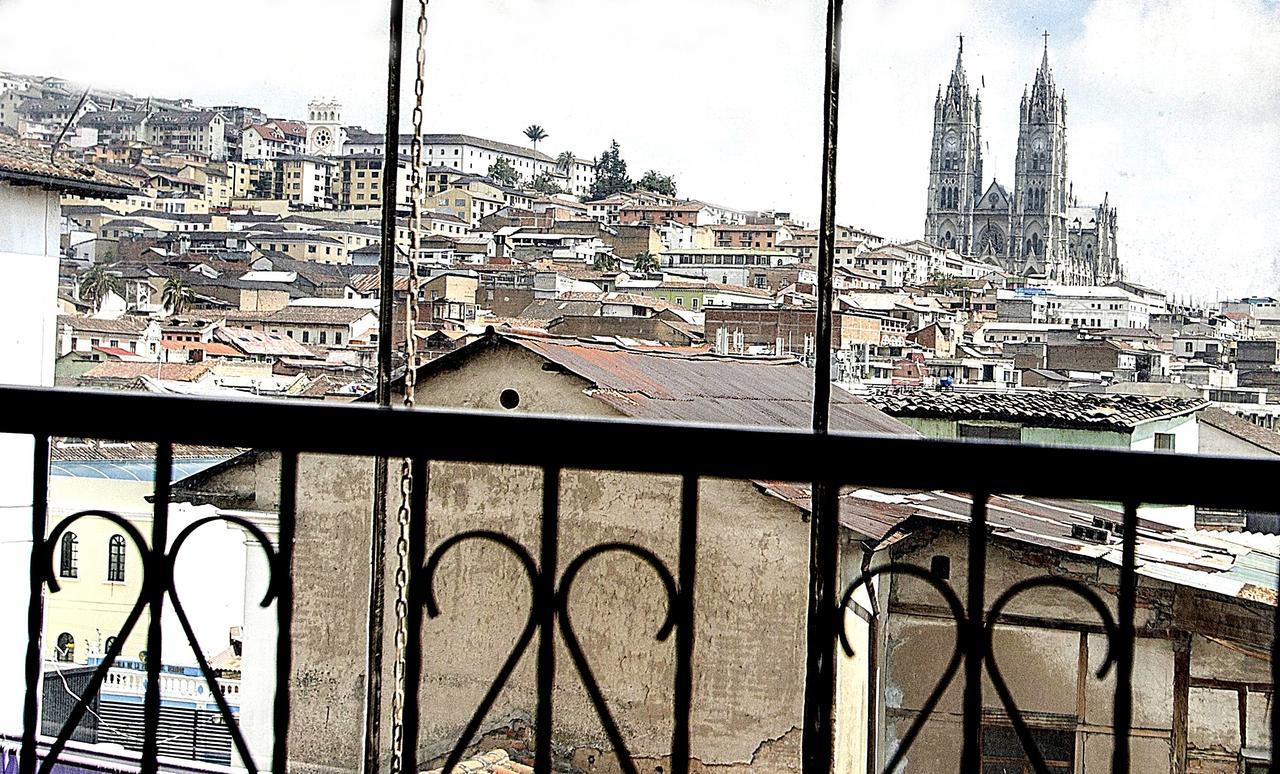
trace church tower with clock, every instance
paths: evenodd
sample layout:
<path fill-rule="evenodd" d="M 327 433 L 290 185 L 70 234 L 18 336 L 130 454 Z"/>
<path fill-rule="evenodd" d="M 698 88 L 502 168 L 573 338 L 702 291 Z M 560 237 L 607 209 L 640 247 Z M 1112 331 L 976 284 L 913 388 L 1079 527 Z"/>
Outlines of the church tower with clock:
<path fill-rule="evenodd" d="M 1029 92 L 1024 89 L 1019 111 L 1020 123 L 1015 163 L 1014 195 L 1016 203 L 1010 242 L 1022 259 L 1023 270 L 1045 275 L 1052 281 L 1063 281 L 1070 271 L 1067 244 L 1067 210 L 1070 192 L 1067 174 L 1066 99 L 1055 87 L 1048 59 L 1048 34 L 1041 63 Z"/>
<path fill-rule="evenodd" d="M 335 100 L 318 99 L 308 103 L 307 140 L 307 154 L 318 156 L 340 156 L 345 139 L 341 118 L 342 104 Z"/>
<path fill-rule="evenodd" d="M 962 63 L 963 41 L 945 95 L 940 87 L 935 103 L 925 235 L 929 243 L 994 263 L 1012 274 L 1053 284 L 1102 285 L 1124 278 L 1117 252 L 1117 213 L 1106 194 L 1099 206 L 1080 206 L 1067 174 L 1066 98 L 1056 87 L 1049 64 L 1047 31 L 1041 63 L 1019 106 L 1019 127 L 1012 191 L 993 179 L 983 190 L 979 97 L 970 93 Z"/>
<path fill-rule="evenodd" d="M 983 177 L 980 129 L 981 111 L 980 96 L 971 93 L 963 65 L 963 36 L 961 36 L 955 66 L 945 92 L 940 89 L 935 100 L 925 238 L 932 243 L 964 253 L 971 252 L 973 245 L 973 209 L 982 194 L 981 185 Z"/>

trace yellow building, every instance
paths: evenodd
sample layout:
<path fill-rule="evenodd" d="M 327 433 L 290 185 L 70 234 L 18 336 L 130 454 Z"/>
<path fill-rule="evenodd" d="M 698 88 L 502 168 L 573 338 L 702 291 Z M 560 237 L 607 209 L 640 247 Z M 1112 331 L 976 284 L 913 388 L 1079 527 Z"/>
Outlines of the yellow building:
<path fill-rule="evenodd" d="M 46 594 L 44 654 L 47 661 L 84 664 L 88 658 L 105 654 L 141 595 L 144 575 L 140 551 L 125 528 L 100 516 L 79 517 L 57 536 L 52 554 L 53 568 L 61 590 Z M 52 442 L 49 494 L 49 523 L 52 528 L 65 518 L 87 509 L 116 513 L 149 541 L 152 529 L 153 505 L 145 499 L 153 493 L 153 445 L 64 438 Z M 201 470 L 231 455 L 229 450 L 179 446 L 174 449 L 174 477 L 180 477 Z M 244 540 L 241 532 L 228 544 L 225 527 L 213 526 L 218 530 L 211 544 L 202 528 L 200 542 L 183 549 L 183 556 L 194 547 L 193 556 L 219 551 Z M 143 615 L 128 636 L 121 651 L 121 658 L 142 659 L 146 646 L 147 618 Z M 202 514 L 180 504 L 170 507 L 170 535 Z M 180 645 L 165 648 L 165 662 L 184 661 Z M 191 602 L 203 609 L 201 590 L 193 590 Z M 217 651 L 226 647 L 225 641 L 204 646 Z"/>
<path fill-rule="evenodd" d="M 349 264 L 351 260 L 343 240 L 338 237 L 310 232 L 266 232 L 252 235 L 249 238 L 257 249 L 281 252 L 296 260 L 327 264 Z"/>

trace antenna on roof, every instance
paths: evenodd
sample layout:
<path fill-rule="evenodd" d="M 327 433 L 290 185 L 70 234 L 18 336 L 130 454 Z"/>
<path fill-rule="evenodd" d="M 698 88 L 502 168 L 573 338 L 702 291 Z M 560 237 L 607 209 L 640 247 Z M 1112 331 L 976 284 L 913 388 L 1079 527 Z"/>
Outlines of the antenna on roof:
<path fill-rule="evenodd" d="M 57 138 L 51 147 L 50 152 L 50 163 L 55 164 L 55 158 L 56 152 L 67 132 L 75 121 L 81 109 L 86 101 L 92 87 L 89 84 L 85 89 L 77 104 Z"/>

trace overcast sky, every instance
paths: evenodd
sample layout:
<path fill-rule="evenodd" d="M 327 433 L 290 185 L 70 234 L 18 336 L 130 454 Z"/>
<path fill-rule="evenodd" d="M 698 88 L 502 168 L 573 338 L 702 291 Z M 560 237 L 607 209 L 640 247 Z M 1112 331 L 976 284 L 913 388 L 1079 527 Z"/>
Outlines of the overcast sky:
<path fill-rule="evenodd" d="M 1011 185 L 1019 99 L 1040 61 L 1046 28 L 1055 82 L 1068 96 L 1069 171 L 1081 204 L 1098 202 L 1107 191 L 1119 212 L 1120 254 L 1132 278 L 1201 297 L 1280 292 L 1280 4 L 1273 0 L 1103 0 L 1068 2 L 856 0 L 848 1 L 844 38 L 838 220 L 903 240 L 922 236 L 933 98 L 955 63 L 956 34 L 965 34 L 965 62 L 971 85 L 981 87 L 987 176 Z M 676 175 L 682 194 L 744 209 L 779 208 L 816 221 L 819 168 L 824 2 L 805 0 L 431 0 L 426 128 L 523 143 L 522 127 L 537 122 L 551 134 L 540 149 L 595 157 L 616 137 L 634 177 L 651 167 Z M 168 0 L 0 0 L 0 69 L 63 76 L 146 95 L 189 97 L 203 104 L 252 104 L 274 115 L 300 117 L 313 96 L 335 96 L 345 104 L 344 121 L 379 130 L 384 121 L 386 19 L 379 3 L 348 0 L 223 0 L 198 4 Z M 411 93 L 412 53 L 406 50 L 406 100 Z"/>

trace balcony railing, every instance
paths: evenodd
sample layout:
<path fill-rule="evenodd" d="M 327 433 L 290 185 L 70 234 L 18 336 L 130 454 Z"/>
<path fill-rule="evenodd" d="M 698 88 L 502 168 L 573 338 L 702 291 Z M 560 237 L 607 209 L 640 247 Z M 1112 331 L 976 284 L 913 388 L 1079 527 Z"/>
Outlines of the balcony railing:
<path fill-rule="evenodd" d="M 676 652 L 670 771 L 689 772 L 698 532 L 698 485 L 703 478 L 809 481 L 829 514 L 842 486 L 943 490 L 972 493 L 965 600 L 932 568 L 898 565 L 871 571 L 846 588 L 837 588 L 837 525 L 816 508 L 812 528 L 802 771 L 830 772 L 834 729 L 836 650 L 843 638 L 843 612 L 857 586 L 886 571 L 919 578 L 940 591 L 951 604 L 959 635 L 945 674 L 887 767 L 905 754 L 952 678 L 963 682 L 963 743 L 959 771 L 978 771 L 985 669 L 1038 773 L 1047 771 L 1020 711 L 994 666 L 991 637 L 1002 603 L 986 606 L 987 497 L 998 493 L 1123 503 L 1121 564 L 1114 621 L 1098 594 L 1077 581 L 1045 576 L 1003 591 L 1005 600 L 1027 588 L 1054 588 L 1081 596 L 1101 613 L 1114 676 L 1112 772 L 1130 772 L 1135 639 L 1137 510 L 1141 504 L 1190 504 L 1251 510 L 1273 510 L 1278 461 L 884 437 L 483 412 L 391 409 L 360 405 L 314 405 L 273 401 L 240 402 L 130 394 L 0 388 L 0 432 L 32 435 L 35 440 L 30 591 L 21 774 L 50 771 L 92 696 L 101 690 L 132 627 L 148 612 L 145 718 L 141 770 L 156 771 L 163 643 L 159 613 L 166 602 L 186 621 L 171 570 L 192 525 L 170 536 L 168 521 L 172 443 L 268 449 L 281 452 L 279 539 L 272 543 L 256 526 L 233 515 L 209 517 L 237 524 L 255 535 L 271 567 L 271 597 L 277 601 L 277 676 L 273 721 L 276 734 L 270 761 L 253 760 L 217 680 L 184 622 L 189 643 L 247 770 L 286 771 L 289 722 L 297 459 L 303 453 L 410 458 L 417 485 L 411 493 L 405 685 L 421 684 L 424 618 L 437 614 L 432 577 L 442 556 L 459 543 L 479 540 L 504 547 L 520 559 L 533 590 L 533 605 L 518 644 L 453 748 L 446 770 L 474 743 L 481 720 L 526 649 L 537 654 L 536 771 L 551 772 L 556 632 L 562 637 L 623 770 L 635 771 L 607 700 L 607 688 L 597 683 L 573 632 L 567 592 L 585 563 L 601 554 L 624 552 L 649 565 L 664 586 L 669 610 L 659 638 L 674 636 Z M 59 589 L 53 563 L 59 536 L 76 520 L 88 515 L 110 519 L 126 532 L 143 557 L 145 577 L 141 594 L 56 740 L 38 739 L 43 591 Z M 679 475 L 682 479 L 678 559 L 672 568 L 643 546 L 617 542 L 591 546 L 566 564 L 560 564 L 559 473 L 571 469 Z M 47 523 L 48 440 L 56 435 L 157 442 L 154 520 L 150 537 L 116 514 L 92 510 Z M 510 536 L 487 526 L 450 537 L 427 553 L 427 461 L 529 465 L 544 471 L 540 542 L 536 555 Z M 418 690 L 404 694 L 401 771 L 417 771 Z M 1272 652 L 1272 686 L 1278 663 Z"/>

